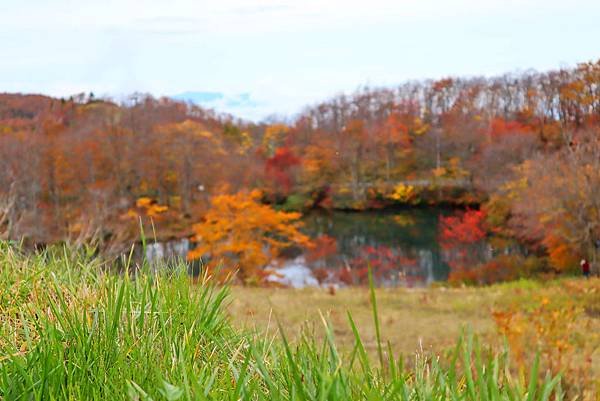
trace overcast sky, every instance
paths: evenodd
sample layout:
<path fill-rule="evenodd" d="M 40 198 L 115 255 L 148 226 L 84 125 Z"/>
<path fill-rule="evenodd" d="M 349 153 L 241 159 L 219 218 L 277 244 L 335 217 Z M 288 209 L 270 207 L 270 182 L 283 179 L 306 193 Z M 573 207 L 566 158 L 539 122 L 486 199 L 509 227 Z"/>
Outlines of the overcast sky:
<path fill-rule="evenodd" d="M 0 0 L 0 92 L 31 92 L 62 96 L 83 92 L 116 97 L 136 91 L 162 96 L 189 91 L 224 93 L 225 97 L 244 101 L 223 101 L 215 106 L 246 118 L 259 119 L 272 113 L 291 114 L 300 110 L 303 105 L 313 103 L 343 91 L 350 92 L 362 85 L 394 85 L 410 79 L 435 78 L 451 75 L 489 75 L 532 68 L 545 70 L 600 58 L 600 0 L 361 0 L 223 0 L 217 1 L 189 0 L 97 0 Z"/>

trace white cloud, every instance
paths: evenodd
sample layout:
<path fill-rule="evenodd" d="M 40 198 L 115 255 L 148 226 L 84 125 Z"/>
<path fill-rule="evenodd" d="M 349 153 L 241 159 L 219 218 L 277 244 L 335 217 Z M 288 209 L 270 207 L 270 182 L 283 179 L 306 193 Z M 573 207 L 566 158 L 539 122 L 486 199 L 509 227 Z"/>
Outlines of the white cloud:
<path fill-rule="evenodd" d="M 545 69 L 598 57 L 597 39 L 600 35 L 600 3 L 596 0 L 371 0 L 213 0 L 103 0 L 0 0 L 0 91 L 42 92 L 62 96 L 81 91 L 119 95 L 127 92 L 146 91 L 159 95 L 193 91 L 215 91 L 233 94 L 249 92 L 260 105 L 241 112 L 256 116 L 297 111 L 300 107 L 341 91 L 350 91 L 363 84 L 395 84 L 411 78 L 436 77 L 447 74 L 488 74 L 531 67 Z"/>
<path fill-rule="evenodd" d="M 568 2 L 560 0 L 371 0 L 367 2 L 360 0 L 216 0 L 212 1 L 194 0 L 118 0 L 92 1 L 56 0 L 51 2 L 30 0 L 6 0 L 0 18 L 4 30 L 13 29 L 54 30 L 66 29 L 117 29 L 161 32 L 224 32 L 271 31 L 279 29 L 306 29 L 307 25 L 334 26 L 342 24 L 378 22 L 402 19 L 418 19 L 471 17 L 476 18 L 483 15 L 510 15 L 578 9 L 598 11 L 600 7 L 597 1 L 587 0 L 576 0 Z"/>

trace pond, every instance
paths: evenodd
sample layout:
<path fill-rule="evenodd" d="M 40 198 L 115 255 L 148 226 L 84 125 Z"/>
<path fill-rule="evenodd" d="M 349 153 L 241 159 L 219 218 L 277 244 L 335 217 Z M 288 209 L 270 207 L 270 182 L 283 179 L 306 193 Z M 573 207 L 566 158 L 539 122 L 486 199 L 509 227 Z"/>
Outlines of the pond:
<path fill-rule="evenodd" d="M 411 210 L 364 212 L 313 212 L 304 217 L 304 231 L 314 239 L 316 247 L 278 266 L 278 274 L 270 278 L 295 287 L 322 284 L 348 285 L 365 284 L 368 280 L 367 272 L 370 267 L 378 285 L 395 286 L 399 285 L 414 286 L 425 285 L 433 281 L 446 280 L 449 270 L 437 240 L 439 215 L 451 213 L 440 208 L 416 208 Z"/>
<path fill-rule="evenodd" d="M 450 252 L 441 248 L 438 239 L 440 216 L 452 214 L 453 210 L 434 207 L 387 211 L 345 212 L 341 211 L 323 212 L 312 212 L 304 216 L 302 230 L 314 240 L 315 248 L 305 251 L 289 252 L 284 260 L 268 266 L 275 271 L 268 279 L 291 287 L 363 285 L 368 283 L 368 269 L 371 268 L 376 284 L 380 286 L 423 286 L 435 281 L 445 281 L 449 272 L 448 262 L 452 256 Z M 184 256 L 191 244 L 186 240 L 152 244 L 146 249 L 146 256 L 149 261 L 165 258 L 171 255 Z M 477 252 L 481 262 L 491 259 L 491 251 L 486 243 L 481 243 L 482 249 Z"/>

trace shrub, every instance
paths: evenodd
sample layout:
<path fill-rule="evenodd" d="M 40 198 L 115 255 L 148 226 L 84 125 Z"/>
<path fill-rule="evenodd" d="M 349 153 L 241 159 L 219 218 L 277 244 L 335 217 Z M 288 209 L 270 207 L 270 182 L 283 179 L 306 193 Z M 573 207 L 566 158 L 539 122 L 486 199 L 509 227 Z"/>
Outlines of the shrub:
<path fill-rule="evenodd" d="M 595 385 L 600 390 L 599 382 L 594 383 L 591 352 L 582 357 L 580 351 L 585 349 L 583 342 L 588 341 L 597 342 L 599 338 L 595 333 L 579 333 L 576 329 L 576 321 L 587 319 L 582 309 L 571 299 L 552 300 L 546 297 L 536 297 L 531 308 L 525 308 L 521 305 L 511 305 L 494 311 L 493 316 L 498 330 L 507 340 L 514 358 L 521 368 L 531 363 L 535 350 L 539 352 L 541 359 L 542 366 L 554 374 L 564 374 L 567 393 L 572 397 L 577 396 L 584 399 L 591 399 L 591 394 Z"/>
<path fill-rule="evenodd" d="M 456 269 L 452 270 L 449 276 L 450 283 L 487 284 L 491 284 L 499 282 L 510 281 L 530 277 L 535 273 L 542 270 L 543 263 L 539 258 L 532 256 L 525 258 L 519 255 L 501 255 L 494 258 L 488 262 L 477 266 L 471 269 Z"/>

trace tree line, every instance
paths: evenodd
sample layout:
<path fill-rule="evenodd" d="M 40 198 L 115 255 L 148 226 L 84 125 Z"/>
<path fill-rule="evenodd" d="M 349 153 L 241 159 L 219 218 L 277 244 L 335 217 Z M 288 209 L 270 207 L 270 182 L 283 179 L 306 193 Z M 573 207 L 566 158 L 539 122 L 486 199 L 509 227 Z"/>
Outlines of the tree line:
<path fill-rule="evenodd" d="M 469 205 L 482 211 L 486 231 L 497 237 L 517 238 L 535 252 L 546 255 L 551 266 L 562 270 L 582 256 L 595 260 L 600 234 L 599 190 L 600 186 L 600 60 L 554 71 L 513 73 L 495 77 L 457 78 L 409 82 L 393 88 L 362 88 L 351 94 L 343 94 L 304 109 L 289 122 L 251 123 L 178 101 L 136 94 L 120 104 L 86 94 L 63 100 L 38 95 L 0 94 L 0 232 L 3 238 L 23 239 L 35 245 L 67 240 L 76 243 L 95 242 L 108 251 L 115 251 L 140 236 L 136 216 L 145 218 L 160 237 L 191 236 L 191 226 L 204 218 L 215 196 L 259 189 L 264 202 L 288 210 L 303 210 L 316 207 L 351 209 L 381 208 L 401 204 L 440 204 Z"/>

